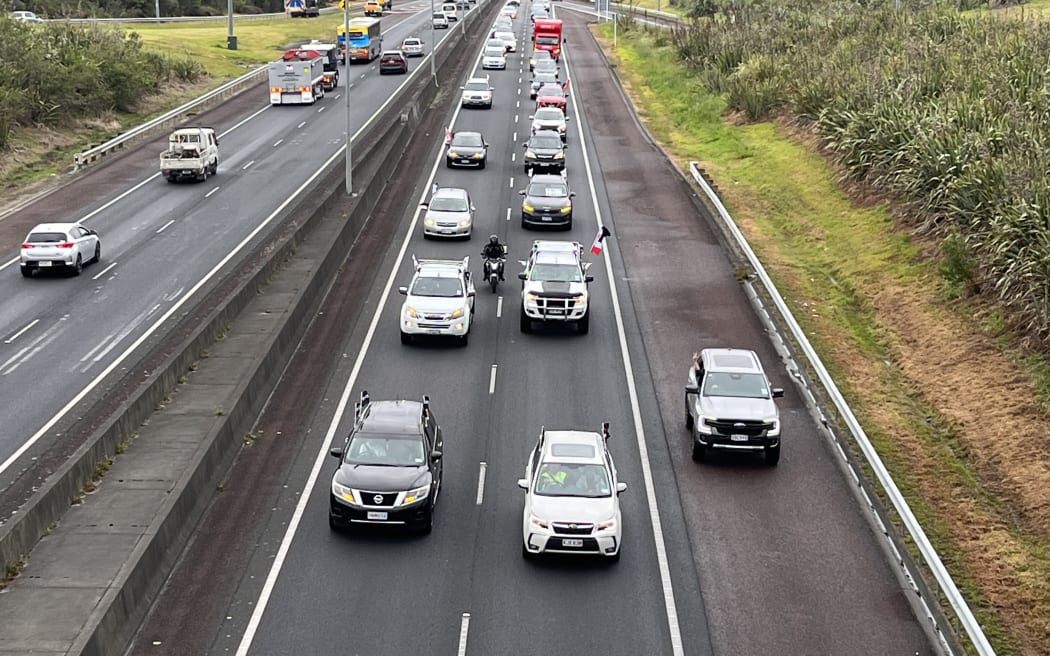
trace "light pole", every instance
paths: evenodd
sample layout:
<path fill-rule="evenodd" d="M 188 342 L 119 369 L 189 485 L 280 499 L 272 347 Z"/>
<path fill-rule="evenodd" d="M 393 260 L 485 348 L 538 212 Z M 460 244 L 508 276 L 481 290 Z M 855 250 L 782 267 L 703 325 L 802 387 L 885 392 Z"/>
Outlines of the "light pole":
<path fill-rule="evenodd" d="M 432 79 L 436 82 L 436 66 L 435 62 L 436 54 L 436 44 L 437 46 L 436 32 L 434 22 L 434 15 L 435 11 L 434 0 L 431 0 L 431 13 L 432 17 L 430 25 L 431 39 L 430 67 Z"/>
<path fill-rule="evenodd" d="M 349 24 L 350 0 L 344 0 L 344 71 L 346 75 L 346 83 L 344 87 L 346 114 L 346 139 L 345 162 L 345 191 L 348 196 L 352 196 L 352 149 L 351 138 L 352 134 L 351 125 L 350 81 L 349 64 Z"/>
<path fill-rule="evenodd" d="M 237 50 L 237 38 L 234 34 L 233 9 L 233 0 L 228 0 L 228 25 L 227 48 L 231 50 Z"/>
<path fill-rule="evenodd" d="M 155 4 L 156 12 L 156 18 L 160 18 L 160 0 L 156 0 Z"/>

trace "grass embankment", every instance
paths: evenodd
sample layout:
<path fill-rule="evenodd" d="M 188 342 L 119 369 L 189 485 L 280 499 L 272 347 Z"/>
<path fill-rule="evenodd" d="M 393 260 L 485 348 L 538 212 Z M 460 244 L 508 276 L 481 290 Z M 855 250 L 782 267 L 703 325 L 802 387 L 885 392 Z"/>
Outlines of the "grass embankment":
<path fill-rule="evenodd" d="M 840 173 L 820 154 L 813 136 L 780 120 L 745 124 L 725 117 L 725 98 L 706 92 L 693 73 L 680 64 L 665 35 L 633 33 L 612 49 L 611 26 L 601 26 L 600 37 L 647 127 L 682 168 L 695 158 L 718 180 L 725 201 L 840 385 L 1000 654 L 1050 654 L 1050 558 L 1046 528 L 1032 522 L 1039 502 L 1049 503 L 1045 469 L 1036 457 L 1027 466 L 999 458 L 1000 448 L 1042 454 L 1046 420 L 1041 403 L 1050 382 L 1044 359 L 1024 352 L 1004 333 L 995 313 L 979 306 L 946 300 L 933 245 L 912 239 L 898 227 L 888 205 L 838 185 Z"/>
<path fill-rule="evenodd" d="M 142 123 L 243 74 L 254 67 L 276 58 L 285 47 L 315 38 L 334 40 L 337 28 L 342 22 L 342 14 L 328 14 L 312 19 L 293 19 L 281 18 L 235 21 L 235 33 L 238 38 L 238 50 L 227 50 L 227 26 L 224 20 L 150 24 L 123 24 L 113 29 L 137 33 L 146 49 L 187 57 L 203 66 L 208 76 L 195 83 L 166 85 L 160 93 L 146 98 L 128 112 L 108 112 L 98 117 L 54 128 L 42 127 L 18 130 L 11 136 L 16 161 L 0 170 L 0 205 L 15 198 L 21 193 L 46 184 L 48 180 L 69 169 L 74 155 L 89 145 L 101 142 L 118 134 L 123 130 Z"/>

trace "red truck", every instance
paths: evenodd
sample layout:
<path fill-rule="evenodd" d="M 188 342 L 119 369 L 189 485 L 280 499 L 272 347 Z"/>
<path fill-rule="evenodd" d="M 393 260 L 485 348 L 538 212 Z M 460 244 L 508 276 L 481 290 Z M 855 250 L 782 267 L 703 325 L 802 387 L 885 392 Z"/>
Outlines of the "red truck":
<path fill-rule="evenodd" d="M 534 50 L 545 50 L 549 51 L 554 59 L 558 59 L 561 53 L 562 35 L 562 21 L 559 19 L 538 19 L 533 23 L 532 44 Z"/>

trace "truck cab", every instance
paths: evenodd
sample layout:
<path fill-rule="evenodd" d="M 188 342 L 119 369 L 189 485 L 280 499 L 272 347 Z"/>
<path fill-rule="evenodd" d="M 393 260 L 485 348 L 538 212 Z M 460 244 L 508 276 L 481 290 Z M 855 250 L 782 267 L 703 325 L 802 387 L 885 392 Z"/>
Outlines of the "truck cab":
<path fill-rule="evenodd" d="M 536 18 L 533 25 L 532 44 L 534 50 L 547 50 L 555 60 L 560 59 L 562 40 L 562 21 L 558 19 Z"/>
<path fill-rule="evenodd" d="M 193 178 L 199 181 L 206 181 L 207 175 L 216 175 L 218 164 L 218 140 L 213 127 L 192 127 L 175 130 L 169 137 L 168 149 L 160 154 L 160 164 L 161 174 L 171 183 L 183 178 Z"/>
<path fill-rule="evenodd" d="M 310 50 L 318 52 L 324 59 L 323 64 L 324 76 L 322 84 L 325 91 L 330 91 L 334 89 L 338 86 L 339 78 L 339 46 L 334 43 L 325 43 L 315 39 L 301 46 L 301 50 Z"/>

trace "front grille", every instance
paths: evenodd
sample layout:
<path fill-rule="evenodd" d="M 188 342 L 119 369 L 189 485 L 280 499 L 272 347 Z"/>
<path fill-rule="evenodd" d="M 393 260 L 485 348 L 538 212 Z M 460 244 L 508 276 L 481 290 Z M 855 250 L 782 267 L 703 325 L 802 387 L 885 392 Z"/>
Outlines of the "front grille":
<path fill-rule="evenodd" d="M 363 505 L 374 506 L 381 506 L 392 507 L 395 503 L 399 493 L 397 492 L 378 492 L 360 491 L 360 497 Z M 377 501 L 377 497 L 381 497 L 381 499 Z"/>
<path fill-rule="evenodd" d="M 593 530 L 593 524 L 575 524 L 553 523 L 552 525 L 554 530 L 557 534 L 572 535 L 590 535 Z"/>
<path fill-rule="evenodd" d="M 575 302 L 567 298 L 553 298 L 540 296 L 537 300 L 537 305 L 540 312 L 548 312 L 552 310 L 559 310 L 563 312 L 575 306 Z"/>
<path fill-rule="evenodd" d="M 718 419 L 711 421 L 706 421 L 707 425 L 722 435 L 746 435 L 750 437 L 762 436 L 767 431 L 773 429 L 773 424 L 757 420 L 747 420 Z"/>
<path fill-rule="evenodd" d="M 441 321 L 445 320 L 445 314 L 441 313 L 437 314 L 423 314 L 422 317 L 423 320 L 432 321 Z"/>

